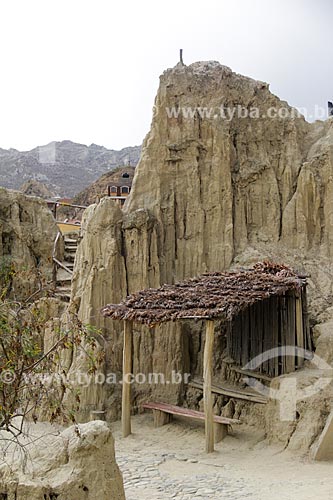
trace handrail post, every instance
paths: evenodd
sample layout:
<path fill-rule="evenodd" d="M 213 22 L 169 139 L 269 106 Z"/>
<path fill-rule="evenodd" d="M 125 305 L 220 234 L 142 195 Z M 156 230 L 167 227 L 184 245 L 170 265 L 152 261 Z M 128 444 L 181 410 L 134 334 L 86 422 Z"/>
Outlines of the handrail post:
<path fill-rule="evenodd" d="M 212 363 L 214 339 L 214 321 L 208 320 L 206 323 L 206 334 L 204 350 L 203 369 L 203 388 L 204 402 L 205 424 L 206 452 L 210 453 L 214 451 L 214 426 L 213 407 L 212 384 Z"/>
<path fill-rule="evenodd" d="M 130 378 L 132 370 L 132 322 L 125 319 L 124 324 L 124 333 L 123 356 L 123 370 L 122 393 L 122 432 L 124 438 L 131 434 L 131 382 Z"/>

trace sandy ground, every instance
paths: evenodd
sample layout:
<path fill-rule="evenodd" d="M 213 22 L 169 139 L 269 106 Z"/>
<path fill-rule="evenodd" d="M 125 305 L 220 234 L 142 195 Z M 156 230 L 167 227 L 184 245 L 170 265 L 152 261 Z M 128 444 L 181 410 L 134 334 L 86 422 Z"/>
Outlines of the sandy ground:
<path fill-rule="evenodd" d="M 216 451 L 211 455 L 204 454 L 204 429 L 179 420 L 158 429 L 153 428 L 153 420 L 150 414 L 133 417 L 132 422 L 133 434 L 124 440 L 121 435 L 119 422 L 112 424 L 115 439 L 117 460 L 123 474 L 127 500 L 203 499 L 236 500 L 333 500 L 333 463 L 313 463 L 308 458 L 294 455 L 266 444 L 263 433 L 252 428 L 241 426 L 220 443 L 216 445 Z"/>

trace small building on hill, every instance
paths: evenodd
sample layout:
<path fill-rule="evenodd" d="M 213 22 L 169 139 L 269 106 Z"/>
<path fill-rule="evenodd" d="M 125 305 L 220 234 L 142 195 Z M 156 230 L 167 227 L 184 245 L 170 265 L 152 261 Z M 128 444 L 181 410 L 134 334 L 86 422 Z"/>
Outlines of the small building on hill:
<path fill-rule="evenodd" d="M 118 201 L 122 206 L 126 200 L 130 193 L 134 176 L 134 169 L 131 167 L 121 167 L 114 173 L 113 178 L 109 180 L 108 189 L 108 196 Z"/>

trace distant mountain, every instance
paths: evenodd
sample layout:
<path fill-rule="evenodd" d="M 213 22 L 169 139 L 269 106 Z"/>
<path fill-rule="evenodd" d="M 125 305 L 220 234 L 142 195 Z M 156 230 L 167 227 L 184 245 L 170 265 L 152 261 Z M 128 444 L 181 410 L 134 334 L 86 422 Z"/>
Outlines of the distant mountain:
<path fill-rule="evenodd" d="M 93 144 L 89 146 L 68 141 L 54 142 L 26 152 L 21 152 L 14 149 L 5 150 L 0 148 L 0 186 L 18 190 L 23 183 L 32 180 L 42 183 L 57 196 L 66 197 L 73 197 L 91 184 L 102 175 L 116 167 L 126 165 L 136 166 L 140 158 L 141 146 L 128 147 L 118 151 Z"/>

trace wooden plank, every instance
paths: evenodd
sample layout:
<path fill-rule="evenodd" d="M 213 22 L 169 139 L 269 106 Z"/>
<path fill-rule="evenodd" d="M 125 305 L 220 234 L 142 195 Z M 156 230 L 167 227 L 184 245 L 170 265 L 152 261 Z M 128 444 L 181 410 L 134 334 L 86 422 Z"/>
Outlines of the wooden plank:
<path fill-rule="evenodd" d="M 249 341 L 250 343 L 249 335 L 249 331 L 248 310 L 246 309 L 240 313 L 241 323 L 242 346 L 242 366 L 245 366 L 248 362 L 250 358 L 249 355 Z"/>
<path fill-rule="evenodd" d="M 68 207 L 84 209 L 88 208 L 88 206 L 78 205 L 73 204 L 61 201 L 58 201 L 46 200 L 47 204 L 51 204 L 55 206 L 55 207 L 60 206 L 64 206 Z"/>
<path fill-rule="evenodd" d="M 287 336 L 285 346 L 296 346 L 296 310 L 295 295 L 288 295 L 288 321 Z M 291 373 L 295 371 L 295 362 L 296 360 L 294 356 L 284 356 L 285 362 L 285 373 Z"/>
<path fill-rule="evenodd" d="M 271 318 L 270 316 L 271 323 L 269 332 L 268 345 L 269 350 L 276 348 L 276 341 L 278 325 L 278 306 L 279 308 L 277 297 L 274 296 L 270 298 L 271 304 Z M 274 378 L 275 370 L 276 357 L 271 357 L 268 362 L 268 375 Z"/>
<path fill-rule="evenodd" d="M 206 334 L 204 350 L 203 369 L 203 394 L 204 402 L 205 424 L 206 448 L 206 453 L 212 453 L 214 450 L 214 430 L 213 407 L 213 399 L 211 387 L 212 383 L 212 360 L 213 356 L 214 334 L 214 321 L 206 321 Z"/>
<path fill-rule="evenodd" d="M 260 328 L 258 328 L 260 325 L 258 318 L 260 318 L 261 312 L 261 303 L 258 303 L 249 308 L 249 317 L 250 343 L 250 360 L 254 359 L 261 351 L 260 346 Z"/>
<path fill-rule="evenodd" d="M 263 347 L 262 354 L 269 350 L 270 346 L 271 322 L 271 314 L 272 304 L 270 299 L 266 299 L 263 303 L 263 340 L 262 345 L 263 343 Z M 261 373 L 269 374 L 269 361 L 265 361 L 260 365 L 259 369 Z"/>
<path fill-rule="evenodd" d="M 254 403 L 267 404 L 269 398 L 263 397 L 265 396 L 260 396 L 254 393 L 236 388 L 227 388 L 222 386 L 212 385 L 212 392 L 218 394 L 226 396 L 231 398 L 250 401 Z M 202 381 L 194 379 L 188 385 L 191 387 L 203 390 L 203 385 Z"/>
<path fill-rule="evenodd" d="M 286 346 L 286 340 L 288 336 L 287 332 L 288 330 L 288 302 L 289 298 L 288 295 L 284 295 L 282 300 L 281 321 L 281 326 L 279 340 L 279 347 Z M 282 374 L 285 373 L 285 368 L 286 360 L 285 356 L 279 356 L 279 364 L 277 376 Z"/>
<path fill-rule="evenodd" d="M 273 295 L 269 300 L 269 321 L 270 319 L 269 327 L 266 333 L 265 342 L 266 340 L 265 346 L 265 350 L 271 350 L 273 346 L 274 325 L 275 321 L 274 319 L 275 317 L 275 310 L 276 306 L 275 302 L 275 298 Z M 274 360 L 274 359 L 270 357 L 267 362 L 267 373 L 270 377 L 272 374 L 272 368 Z"/>
<path fill-rule="evenodd" d="M 231 365 L 230 368 L 231 370 L 249 377 L 255 378 L 271 382 L 272 378 L 267 375 L 259 373 L 260 372 L 255 372 L 251 370 L 246 370 L 241 368 L 234 365 Z"/>
<path fill-rule="evenodd" d="M 276 344 L 278 348 L 281 346 L 281 340 L 282 332 L 284 328 L 284 315 L 285 303 L 285 299 L 284 295 L 283 295 L 279 297 L 279 302 L 278 323 L 278 329 L 277 333 Z M 278 356 L 275 361 L 274 374 L 275 377 L 279 375 L 280 357 Z"/>
<path fill-rule="evenodd" d="M 233 319 L 232 326 L 232 330 L 230 336 L 230 341 L 231 349 L 227 352 L 235 362 L 236 364 L 241 365 L 242 363 L 242 333 L 241 318 L 240 314 Z"/>
<path fill-rule="evenodd" d="M 73 270 L 70 269 L 65 265 L 57 259 L 54 257 L 53 256 L 53 261 L 60 267 L 65 270 L 65 271 L 71 275 L 73 275 Z"/>
<path fill-rule="evenodd" d="M 72 224 L 68 223 L 58 222 L 57 223 L 58 228 L 62 234 L 73 232 L 80 231 L 81 227 L 81 225 Z"/>
<path fill-rule="evenodd" d="M 248 360 L 249 360 L 253 359 L 255 350 L 256 350 L 255 344 L 256 342 L 256 337 L 253 330 L 252 325 L 252 321 L 251 321 L 253 313 L 254 311 L 255 313 L 255 308 L 253 307 L 248 307 L 247 310 L 247 319 L 248 341 Z"/>
<path fill-rule="evenodd" d="M 271 341 L 270 348 L 273 349 L 278 347 L 278 336 L 279 320 L 279 316 L 280 302 L 279 297 L 272 297 L 273 314 L 271 320 Z M 278 362 L 278 357 L 277 356 L 270 358 L 269 367 L 269 376 L 274 377 L 276 372 L 276 365 Z"/>
<path fill-rule="evenodd" d="M 261 304 L 261 318 L 258 318 L 258 327 L 260 330 L 260 341 L 258 355 L 264 353 L 265 351 L 265 344 L 264 346 L 265 339 L 265 335 L 268 312 L 267 305 L 268 300 L 264 300 Z M 264 374 L 264 367 L 262 363 L 258 368 L 258 369 L 263 376 L 269 376 Z"/>
<path fill-rule="evenodd" d="M 142 405 L 142 408 L 148 409 L 157 410 L 173 415 L 185 417 L 203 421 L 205 420 L 205 413 L 195 410 L 184 408 L 169 404 L 157 402 L 147 402 Z M 241 422 L 240 420 L 216 415 L 213 415 L 213 421 L 216 423 L 226 424 L 229 425 L 236 424 L 240 424 Z"/>
<path fill-rule="evenodd" d="M 296 297 L 296 305 L 295 303 L 296 309 L 296 339 L 297 347 L 305 348 L 304 347 L 304 341 L 303 318 L 303 310 L 302 301 L 301 297 Z M 298 356 L 297 359 L 297 367 L 300 368 L 304 365 L 304 356 Z"/>
<path fill-rule="evenodd" d="M 313 346 L 310 329 L 307 302 L 307 294 L 306 287 L 303 287 L 302 292 L 302 296 L 303 318 L 303 326 L 305 341 L 305 348 L 310 351 L 313 351 Z"/>
<path fill-rule="evenodd" d="M 130 382 L 129 377 L 132 371 L 132 322 L 125 320 L 124 323 L 124 334 L 123 357 L 123 373 L 122 396 L 122 432 L 124 438 L 131 434 L 131 386 Z"/>
<path fill-rule="evenodd" d="M 232 353 L 233 355 L 232 341 L 233 335 L 233 326 L 231 321 L 228 321 L 227 324 L 227 344 L 226 348 L 228 355 L 232 358 L 233 358 Z"/>
<path fill-rule="evenodd" d="M 251 325 L 251 329 L 253 330 L 253 334 L 255 337 L 255 350 L 253 354 L 253 359 L 258 356 L 259 353 L 262 353 L 262 347 L 263 325 L 263 305 L 261 301 L 260 303 L 258 303 L 256 308 L 253 317 Z"/>

